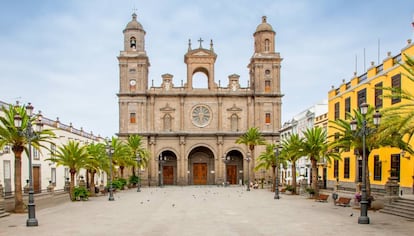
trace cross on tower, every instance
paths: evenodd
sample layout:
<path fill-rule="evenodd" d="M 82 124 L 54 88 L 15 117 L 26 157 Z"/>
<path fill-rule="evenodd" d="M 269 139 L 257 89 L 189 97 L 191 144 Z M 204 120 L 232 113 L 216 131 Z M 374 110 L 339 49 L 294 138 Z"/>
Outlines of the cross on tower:
<path fill-rule="evenodd" d="M 198 40 L 200 44 L 200 46 L 198 47 L 202 48 L 202 42 L 205 40 L 202 40 L 201 36 L 199 40 Z"/>

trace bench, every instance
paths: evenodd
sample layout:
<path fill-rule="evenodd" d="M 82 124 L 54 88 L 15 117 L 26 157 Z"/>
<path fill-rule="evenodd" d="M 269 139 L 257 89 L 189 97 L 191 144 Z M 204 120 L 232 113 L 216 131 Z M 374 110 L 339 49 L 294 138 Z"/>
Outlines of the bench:
<path fill-rule="evenodd" d="M 106 195 L 108 191 L 109 190 L 105 187 L 101 189 L 100 190 L 99 192 L 105 196 L 106 196 Z"/>
<path fill-rule="evenodd" d="M 350 206 L 350 204 L 351 198 L 341 197 L 339 197 L 339 199 L 335 201 L 335 205 L 339 205 L 345 207 Z"/>
<path fill-rule="evenodd" d="M 319 194 L 319 195 L 315 200 L 315 201 L 322 202 L 327 202 L 329 195 L 323 194 Z"/>

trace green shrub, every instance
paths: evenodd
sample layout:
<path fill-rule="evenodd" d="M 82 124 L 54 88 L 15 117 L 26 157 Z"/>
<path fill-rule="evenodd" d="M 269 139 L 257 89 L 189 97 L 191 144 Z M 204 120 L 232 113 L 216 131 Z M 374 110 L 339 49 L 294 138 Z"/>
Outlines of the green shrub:
<path fill-rule="evenodd" d="M 310 194 L 311 195 L 315 194 L 315 190 L 312 188 L 308 187 L 307 189 L 306 187 L 306 192 Z"/>
<path fill-rule="evenodd" d="M 127 180 L 122 178 L 119 178 L 112 181 L 112 187 L 116 189 L 122 190 L 127 183 Z M 108 184 L 108 189 L 109 187 L 109 182 Z"/>
<path fill-rule="evenodd" d="M 139 177 L 137 176 L 133 176 L 135 175 L 129 177 L 129 184 L 134 185 L 138 184 L 139 182 Z"/>
<path fill-rule="evenodd" d="M 291 193 L 294 189 L 292 185 L 286 185 L 285 190 L 287 191 L 291 191 Z"/>
<path fill-rule="evenodd" d="M 88 190 L 84 187 L 75 187 L 74 190 L 74 194 L 73 192 L 74 198 L 74 200 L 87 200 L 90 194 Z"/>

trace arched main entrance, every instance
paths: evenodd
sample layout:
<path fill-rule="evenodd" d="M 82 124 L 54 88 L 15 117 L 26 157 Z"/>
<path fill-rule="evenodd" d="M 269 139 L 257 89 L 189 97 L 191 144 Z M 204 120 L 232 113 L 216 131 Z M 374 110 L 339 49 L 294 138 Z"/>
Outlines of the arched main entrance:
<path fill-rule="evenodd" d="M 214 158 L 214 153 L 208 148 L 204 147 L 195 147 L 190 153 L 188 159 L 188 164 L 189 184 L 198 185 L 205 185 L 214 184 L 215 182 Z"/>
<path fill-rule="evenodd" d="M 227 179 L 227 184 L 242 184 L 243 182 L 243 158 L 242 153 L 236 150 L 232 150 L 226 154 L 229 159 L 226 164 L 225 167 L 225 172 L 226 170 L 225 177 Z"/>
<path fill-rule="evenodd" d="M 160 154 L 158 163 L 159 165 L 158 167 L 159 171 L 159 184 L 160 186 L 165 185 L 176 185 L 177 183 L 177 157 L 174 152 L 170 151 L 164 151 Z M 160 158 L 162 159 L 160 162 Z"/>

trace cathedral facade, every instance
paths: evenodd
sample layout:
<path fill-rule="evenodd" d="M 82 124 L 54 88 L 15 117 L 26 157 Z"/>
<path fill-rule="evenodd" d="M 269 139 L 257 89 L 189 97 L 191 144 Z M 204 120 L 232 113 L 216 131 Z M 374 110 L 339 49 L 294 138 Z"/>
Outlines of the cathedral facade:
<path fill-rule="evenodd" d="M 190 41 L 184 57 L 187 74 L 184 82 L 177 86 L 173 83 L 173 74 L 163 74 L 161 86 L 148 86 L 150 64 L 150 60 L 145 50 L 145 32 L 134 13 L 131 20 L 123 31 L 124 37 L 124 47 L 118 56 L 120 76 L 118 97 L 119 105 L 119 137 L 124 138 L 134 134 L 143 136 L 144 146 L 150 153 L 149 165 L 141 174 L 144 184 L 155 185 L 161 184 L 172 185 L 197 185 L 222 184 L 225 180 L 231 184 L 243 184 L 247 179 L 264 178 L 271 175 L 253 171 L 255 160 L 260 153 L 265 150 L 264 146 L 256 147 L 254 153 L 250 153 L 246 146 L 234 142 L 251 127 L 258 127 L 268 143 L 279 141 L 279 131 L 281 124 L 281 108 L 280 71 L 282 58 L 275 50 L 275 32 L 264 16 L 253 35 L 254 43 L 254 52 L 248 65 L 250 78 L 247 87 L 242 87 L 239 82 L 240 76 L 236 74 L 229 75 L 225 86 L 216 83 L 214 68 L 217 55 L 214 51 L 212 41 L 208 48 L 203 48 L 201 38 L 199 46 L 193 49 Z M 207 88 L 195 88 L 193 79 L 196 73 L 205 74 Z"/>

